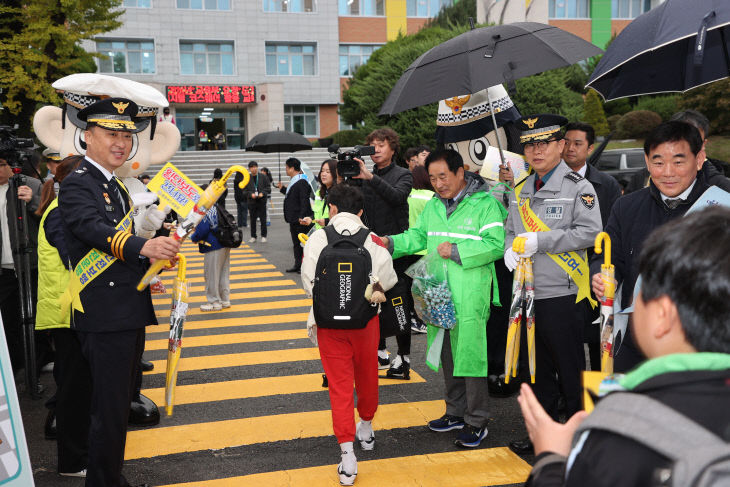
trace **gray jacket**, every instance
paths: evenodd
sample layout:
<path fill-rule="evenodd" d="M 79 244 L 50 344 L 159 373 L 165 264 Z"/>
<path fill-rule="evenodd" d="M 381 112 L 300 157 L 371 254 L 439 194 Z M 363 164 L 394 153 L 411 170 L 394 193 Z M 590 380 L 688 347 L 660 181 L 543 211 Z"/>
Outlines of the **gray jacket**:
<path fill-rule="evenodd" d="M 583 258 L 586 258 L 584 250 L 593 245 L 596 235 L 603 229 L 598 199 L 591 183 L 570 169 L 562 160 L 545 185 L 535 193 L 534 186 L 536 175 L 532 174 L 521 185 L 520 199 L 529 198 L 531 210 L 552 230 L 545 232 L 537 232 L 538 248 L 533 258 L 533 268 L 536 299 L 542 299 L 577 294 L 577 286 L 559 266 L 545 253 L 559 253 L 578 250 Z M 506 228 L 505 249 L 510 248 L 515 237 L 522 233 L 534 231 L 525 228 L 520 217 L 514 192 L 510 196 L 510 205 Z"/>

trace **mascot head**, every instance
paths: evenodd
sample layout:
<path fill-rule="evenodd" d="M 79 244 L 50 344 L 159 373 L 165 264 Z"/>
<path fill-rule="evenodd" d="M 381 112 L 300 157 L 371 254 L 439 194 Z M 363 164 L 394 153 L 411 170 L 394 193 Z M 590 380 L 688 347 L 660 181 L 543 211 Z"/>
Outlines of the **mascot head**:
<path fill-rule="evenodd" d="M 142 173 L 152 164 L 163 163 L 170 159 L 178 149 L 181 136 L 176 126 L 169 122 L 157 122 L 157 113 L 162 108 L 168 106 L 166 98 L 157 90 L 147 85 L 122 78 L 92 73 L 84 73 L 65 76 L 51 85 L 63 96 L 63 107 L 46 106 L 40 109 L 34 116 L 33 124 L 36 135 L 45 146 L 60 153 L 62 157 L 78 154 L 83 156 L 87 150 L 84 135 L 87 123 L 79 119 L 78 113 L 86 107 L 100 100 L 117 97 L 130 99 L 139 106 L 135 117 L 141 130 L 133 135 L 133 146 L 128 160 L 114 173 L 121 177 L 135 177 Z"/>
<path fill-rule="evenodd" d="M 470 95 L 456 96 L 439 102 L 437 120 L 436 139 L 439 144 L 459 152 L 465 163 L 470 166 L 470 170 L 479 173 L 482 168 L 489 146 L 497 147 L 497 136 L 504 150 L 519 151 L 518 132 L 512 126 L 512 122 L 520 119 L 520 113 L 501 84 L 497 85 Z M 491 100 L 498 128 L 495 130 L 491 114 L 488 96 Z"/>

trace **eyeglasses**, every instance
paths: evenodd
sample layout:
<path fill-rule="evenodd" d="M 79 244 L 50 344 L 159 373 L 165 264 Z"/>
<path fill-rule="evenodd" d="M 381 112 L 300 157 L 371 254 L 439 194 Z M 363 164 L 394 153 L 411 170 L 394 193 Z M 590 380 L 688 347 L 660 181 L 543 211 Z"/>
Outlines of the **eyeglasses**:
<path fill-rule="evenodd" d="M 524 152 L 528 152 L 536 150 L 543 151 L 547 148 L 550 143 L 559 140 L 557 139 L 550 139 L 548 140 L 542 141 L 530 142 L 523 144 L 523 148 Z"/>

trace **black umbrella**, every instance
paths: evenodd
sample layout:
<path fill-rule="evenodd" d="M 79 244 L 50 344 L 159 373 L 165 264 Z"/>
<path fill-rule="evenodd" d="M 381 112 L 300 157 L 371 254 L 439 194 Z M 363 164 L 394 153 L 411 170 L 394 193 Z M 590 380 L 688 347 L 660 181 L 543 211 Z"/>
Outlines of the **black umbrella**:
<path fill-rule="evenodd" d="M 312 149 L 312 145 L 303 135 L 293 132 L 277 130 L 258 134 L 250 139 L 245 148 L 246 151 L 252 151 L 264 153 L 271 153 L 275 152 L 279 153 L 279 180 L 281 180 L 281 175 L 280 152 L 293 152 Z"/>
<path fill-rule="evenodd" d="M 607 100 L 631 96 L 669 92 L 684 92 L 694 87 L 728 77 L 730 73 L 730 3 L 726 0 L 667 0 L 652 10 L 638 17 L 623 30 L 611 44 L 591 75 L 587 85 L 597 91 Z"/>

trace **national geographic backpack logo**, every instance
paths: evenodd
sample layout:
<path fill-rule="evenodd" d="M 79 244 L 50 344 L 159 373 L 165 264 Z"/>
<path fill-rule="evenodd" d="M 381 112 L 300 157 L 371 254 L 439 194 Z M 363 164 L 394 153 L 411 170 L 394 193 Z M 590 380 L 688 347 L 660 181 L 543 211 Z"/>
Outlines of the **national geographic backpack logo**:
<path fill-rule="evenodd" d="M 353 271 L 352 266 L 352 262 L 342 262 L 338 263 L 338 273 L 346 273 L 351 274 Z"/>

